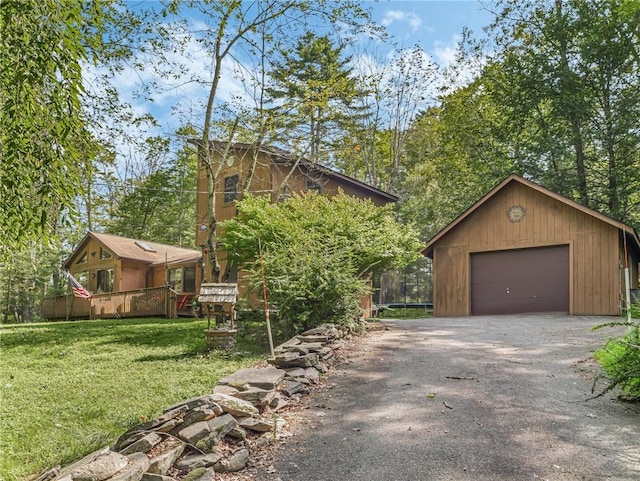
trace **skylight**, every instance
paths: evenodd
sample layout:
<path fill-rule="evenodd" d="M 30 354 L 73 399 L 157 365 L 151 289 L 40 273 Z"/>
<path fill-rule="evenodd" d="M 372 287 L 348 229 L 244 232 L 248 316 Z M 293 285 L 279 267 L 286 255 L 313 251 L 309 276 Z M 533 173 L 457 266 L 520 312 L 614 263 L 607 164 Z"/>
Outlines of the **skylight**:
<path fill-rule="evenodd" d="M 158 252 L 148 244 L 146 242 L 140 241 L 135 241 L 135 244 L 142 249 L 147 252 Z"/>

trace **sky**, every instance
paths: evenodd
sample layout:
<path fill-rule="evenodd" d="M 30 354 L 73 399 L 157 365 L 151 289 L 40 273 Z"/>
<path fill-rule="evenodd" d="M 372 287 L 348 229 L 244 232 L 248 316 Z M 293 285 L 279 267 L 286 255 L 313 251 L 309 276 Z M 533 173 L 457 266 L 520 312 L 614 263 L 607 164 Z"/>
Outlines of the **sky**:
<path fill-rule="evenodd" d="M 489 4 L 489 0 L 426 0 L 414 1 L 394 0 L 364 1 L 363 6 L 371 9 L 374 23 L 384 26 L 397 48 L 408 48 L 419 45 L 434 63 L 444 67 L 452 61 L 457 44 L 465 27 L 472 29 L 475 38 L 483 35 L 482 29 L 492 21 L 493 15 L 482 5 Z M 178 81 L 179 87 L 168 86 L 161 91 L 154 92 L 153 102 L 134 96 L 139 79 L 149 84 L 157 80 L 151 69 L 140 72 L 124 71 L 114 79 L 115 86 L 121 94 L 122 98 L 130 102 L 135 112 L 140 115 L 151 113 L 159 122 L 158 135 L 171 135 L 188 121 L 190 115 L 194 118 L 203 111 L 202 103 L 206 100 L 208 90 L 202 85 Z M 239 98 L 248 94 L 234 78 L 234 63 L 226 62 L 218 101 L 227 101 L 235 96 Z M 183 74 L 210 78 L 210 59 L 207 55 L 195 56 L 186 63 L 188 71 Z M 137 1 L 131 5 L 153 5 L 153 0 Z M 195 50 L 199 47 L 194 43 L 190 50 Z M 193 125 L 199 125 L 200 121 L 193 121 Z M 193 18 L 192 22 L 198 22 L 199 18 Z M 178 116 L 177 111 L 183 112 Z"/>
<path fill-rule="evenodd" d="M 482 28 L 492 22 L 493 16 L 483 5 L 490 3 L 470 0 L 425 0 L 415 1 L 393 0 L 383 0 L 376 2 L 372 1 L 364 3 L 372 8 L 374 21 L 386 27 L 387 30 L 401 46 L 408 47 L 417 43 L 440 64 L 450 62 L 457 42 L 459 40 L 464 27 L 471 29 L 476 36 L 482 35 Z"/>

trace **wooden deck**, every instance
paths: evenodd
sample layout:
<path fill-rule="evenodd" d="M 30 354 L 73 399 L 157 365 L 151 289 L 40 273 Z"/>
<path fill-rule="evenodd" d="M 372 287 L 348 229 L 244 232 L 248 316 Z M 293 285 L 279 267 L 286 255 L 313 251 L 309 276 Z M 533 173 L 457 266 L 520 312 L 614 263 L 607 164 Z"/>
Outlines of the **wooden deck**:
<path fill-rule="evenodd" d="M 68 295 L 44 299 L 41 304 L 41 317 L 45 319 L 87 319 L 110 318 L 122 318 L 156 316 L 175 318 L 178 314 L 178 300 L 183 296 L 179 296 L 164 287 L 153 288 L 94 295 L 89 299 L 78 298 Z M 181 306 L 181 314 L 186 306 Z"/>

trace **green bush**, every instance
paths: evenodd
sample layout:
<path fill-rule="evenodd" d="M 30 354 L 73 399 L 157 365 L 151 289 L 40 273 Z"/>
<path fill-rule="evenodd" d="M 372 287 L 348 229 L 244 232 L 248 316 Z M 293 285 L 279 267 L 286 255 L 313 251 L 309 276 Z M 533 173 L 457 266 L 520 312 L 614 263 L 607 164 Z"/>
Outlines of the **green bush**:
<path fill-rule="evenodd" d="M 314 327 L 324 322 L 332 322 L 345 325 L 361 315 L 360 299 L 370 291 L 368 280 L 374 271 L 400 267 L 419 258 L 420 242 L 413 228 L 402 225 L 395 220 L 389 207 L 378 207 L 368 200 L 357 199 L 343 194 L 329 197 L 309 192 L 304 195 L 295 195 L 283 202 L 272 203 L 269 197 L 246 196 L 238 204 L 238 216 L 223 223 L 220 241 L 229 258 L 249 274 L 250 287 L 262 297 L 262 268 L 265 276 L 269 302 L 277 308 L 280 318 L 297 331 Z M 264 255 L 259 256 L 260 246 Z"/>
<path fill-rule="evenodd" d="M 604 347 L 595 353 L 596 358 L 602 366 L 605 372 L 608 383 L 607 387 L 598 395 L 602 395 L 617 387 L 620 389 L 625 397 L 632 400 L 640 400 L 640 323 L 631 323 L 629 332 L 624 337 L 610 339 Z M 618 325 L 622 324 L 629 325 L 625 323 L 614 323 Z"/>

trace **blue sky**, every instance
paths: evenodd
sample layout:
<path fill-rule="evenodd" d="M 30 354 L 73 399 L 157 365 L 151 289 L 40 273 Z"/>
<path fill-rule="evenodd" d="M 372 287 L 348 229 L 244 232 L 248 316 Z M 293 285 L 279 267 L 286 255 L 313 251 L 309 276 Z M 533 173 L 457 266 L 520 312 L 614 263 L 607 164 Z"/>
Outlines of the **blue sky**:
<path fill-rule="evenodd" d="M 392 0 L 383 0 L 378 2 L 371 1 L 366 3 L 373 11 L 374 21 L 385 26 L 391 35 L 403 46 L 407 47 L 417 43 L 436 60 L 445 61 L 447 56 L 451 53 L 464 27 L 470 28 L 477 37 L 482 35 L 482 28 L 492 21 L 493 15 L 481 5 L 490 3 L 467 0 L 428 0 L 414 1 Z"/>
<path fill-rule="evenodd" d="M 364 2 L 363 6 L 371 8 L 374 22 L 385 27 L 396 47 L 407 48 L 419 45 L 433 62 L 443 67 L 452 61 L 456 46 L 464 27 L 471 29 L 475 37 L 482 36 L 482 28 L 492 21 L 493 15 L 482 6 L 489 1 L 455 0 L 423 0 L 419 1 L 382 0 Z M 157 135 L 172 136 L 176 129 L 190 121 L 195 125 L 201 123 L 195 118 L 202 113 L 208 90 L 203 84 L 178 80 L 172 86 L 148 68 L 142 71 L 125 70 L 114 79 L 114 85 L 125 99 L 129 101 L 137 114 L 152 113 L 160 124 Z M 237 80 L 238 65 L 228 61 L 224 67 L 219 101 L 245 97 L 248 92 Z M 190 48 L 191 56 L 185 61 L 186 69 L 183 73 L 184 78 L 191 76 L 209 80 L 211 72 L 210 58 L 205 54 L 198 56 L 199 44 L 193 43 Z M 133 96 L 140 80 L 147 83 L 159 82 L 164 88 L 153 93 L 153 102 Z M 361 51 L 354 57 L 364 65 L 367 61 L 380 64 L 387 60 L 383 57 L 375 57 Z M 148 6 L 153 4 L 151 0 L 140 2 L 132 2 L 132 5 Z"/>

